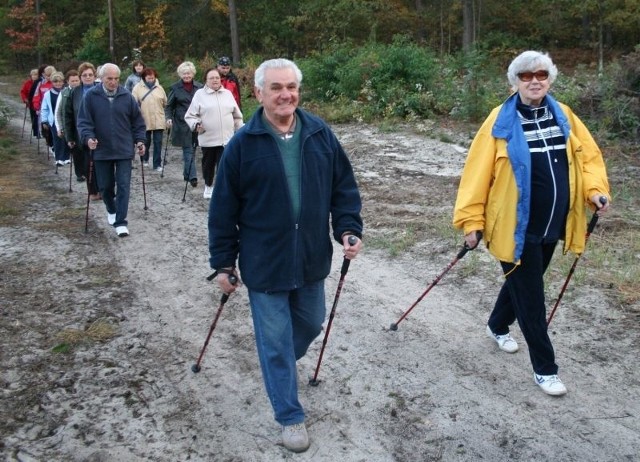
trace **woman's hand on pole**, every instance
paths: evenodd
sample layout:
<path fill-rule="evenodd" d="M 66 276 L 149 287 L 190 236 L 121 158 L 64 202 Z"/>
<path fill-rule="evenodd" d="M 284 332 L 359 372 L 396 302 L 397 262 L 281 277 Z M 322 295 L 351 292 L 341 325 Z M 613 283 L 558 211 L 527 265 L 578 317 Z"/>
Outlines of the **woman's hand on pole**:
<path fill-rule="evenodd" d="M 473 249 L 477 246 L 482 235 L 479 231 L 480 230 L 473 230 L 464 236 L 465 241 L 466 245 L 469 249 Z"/>
<path fill-rule="evenodd" d="M 609 207 L 609 202 L 606 196 L 598 193 L 591 196 L 590 199 L 593 204 L 595 204 L 596 210 L 599 213 L 603 213 L 608 211 Z"/>

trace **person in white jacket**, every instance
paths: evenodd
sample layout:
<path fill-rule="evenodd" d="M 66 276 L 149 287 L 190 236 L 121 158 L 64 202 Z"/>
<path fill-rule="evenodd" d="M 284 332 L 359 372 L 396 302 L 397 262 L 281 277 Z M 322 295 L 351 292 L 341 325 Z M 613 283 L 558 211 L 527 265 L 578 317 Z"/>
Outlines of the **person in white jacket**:
<path fill-rule="evenodd" d="M 215 67 L 205 71 L 205 87 L 198 90 L 195 94 L 185 116 L 185 121 L 191 130 L 198 133 L 198 142 L 201 147 L 203 156 L 202 161 L 202 169 L 205 185 L 203 197 L 207 199 L 211 198 L 213 191 L 213 182 L 216 169 L 222 156 L 224 148 L 233 135 L 243 124 L 243 116 L 232 93 L 222 86 L 220 73 Z"/>
<path fill-rule="evenodd" d="M 56 165 L 64 165 L 70 163 L 70 153 L 68 148 L 64 139 L 58 135 L 58 129 L 55 117 L 55 107 L 60 94 L 64 86 L 64 75 L 60 72 L 54 72 L 50 78 L 53 87 L 45 93 L 42 102 L 40 117 L 42 125 L 46 127 L 50 132 L 52 137 L 52 145 L 54 152 Z"/>

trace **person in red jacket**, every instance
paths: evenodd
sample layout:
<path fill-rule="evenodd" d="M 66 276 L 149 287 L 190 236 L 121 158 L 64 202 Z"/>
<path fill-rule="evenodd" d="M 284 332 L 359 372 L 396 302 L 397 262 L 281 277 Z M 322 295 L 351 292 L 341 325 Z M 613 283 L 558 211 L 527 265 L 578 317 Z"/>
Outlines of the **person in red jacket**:
<path fill-rule="evenodd" d="M 52 88 L 52 84 L 50 80 L 51 76 L 56 70 L 54 66 L 46 66 L 43 71 L 41 79 L 37 87 L 33 97 L 33 105 L 36 112 L 39 116 L 43 98 L 45 93 Z"/>
<path fill-rule="evenodd" d="M 38 129 L 37 131 L 38 120 L 37 115 L 32 103 L 34 93 L 39 77 L 38 68 L 30 70 L 30 78 L 24 81 L 21 88 L 20 95 L 23 102 L 29 110 L 32 127 L 32 136 L 38 136 Z"/>
<path fill-rule="evenodd" d="M 240 85 L 237 77 L 231 70 L 231 62 L 230 58 L 226 57 L 221 57 L 218 62 L 217 69 L 219 73 L 221 78 L 222 86 L 231 92 L 233 95 L 239 108 L 241 107 Z"/>

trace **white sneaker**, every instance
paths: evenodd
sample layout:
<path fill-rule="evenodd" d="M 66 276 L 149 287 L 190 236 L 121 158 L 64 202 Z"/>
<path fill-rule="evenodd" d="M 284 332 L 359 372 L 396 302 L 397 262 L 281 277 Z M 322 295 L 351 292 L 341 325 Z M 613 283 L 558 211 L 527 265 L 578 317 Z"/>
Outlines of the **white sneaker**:
<path fill-rule="evenodd" d="M 304 423 L 300 423 L 282 427 L 282 434 L 283 446 L 293 452 L 297 452 L 297 453 L 306 451 L 310 445 L 308 434 Z"/>
<path fill-rule="evenodd" d="M 213 186 L 206 186 L 206 184 L 204 188 L 203 197 L 206 199 L 210 199 L 212 196 L 213 190 Z"/>
<path fill-rule="evenodd" d="M 162 172 L 163 170 L 162 166 L 160 166 L 155 169 L 157 172 Z"/>
<path fill-rule="evenodd" d="M 125 226 L 119 226 L 115 228 L 117 235 L 120 237 L 124 237 L 129 236 L 129 232 L 127 227 Z"/>
<path fill-rule="evenodd" d="M 144 162 L 143 165 L 145 167 L 149 167 L 149 162 Z"/>
<path fill-rule="evenodd" d="M 107 213 L 107 218 L 109 225 L 111 225 L 113 226 L 116 220 L 116 216 L 115 212 L 114 214 Z"/>
<path fill-rule="evenodd" d="M 486 331 L 487 335 L 496 341 L 500 349 L 508 353 L 515 353 L 519 348 L 517 342 L 513 339 L 509 333 L 502 335 L 496 335 L 487 324 Z"/>
<path fill-rule="evenodd" d="M 560 379 L 557 375 L 539 375 L 534 372 L 534 380 L 536 383 L 546 394 L 554 396 L 559 396 L 563 395 L 567 393 L 567 389 Z"/>
<path fill-rule="evenodd" d="M 64 165 L 68 165 L 72 162 L 70 161 L 72 160 L 68 159 L 63 161 Z"/>

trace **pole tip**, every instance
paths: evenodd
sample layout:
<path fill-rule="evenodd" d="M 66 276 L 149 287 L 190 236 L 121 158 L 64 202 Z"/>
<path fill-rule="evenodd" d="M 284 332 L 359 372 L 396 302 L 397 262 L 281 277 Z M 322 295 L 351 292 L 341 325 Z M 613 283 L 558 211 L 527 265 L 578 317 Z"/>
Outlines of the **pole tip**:
<path fill-rule="evenodd" d="M 197 364 L 193 364 L 191 368 L 192 372 L 197 373 L 199 373 L 201 369 L 201 367 Z"/>
<path fill-rule="evenodd" d="M 391 324 L 389 329 L 392 331 L 396 331 L 398 330 L 398 326 L 397 323 L 393 323 Z"/>
<path fill-rule="evenodd" d="M 312 378 L 309 381 L 309 385 L 315 387 L 317 387 L 320 383 L 320 381 L 316 379 Z"/>

